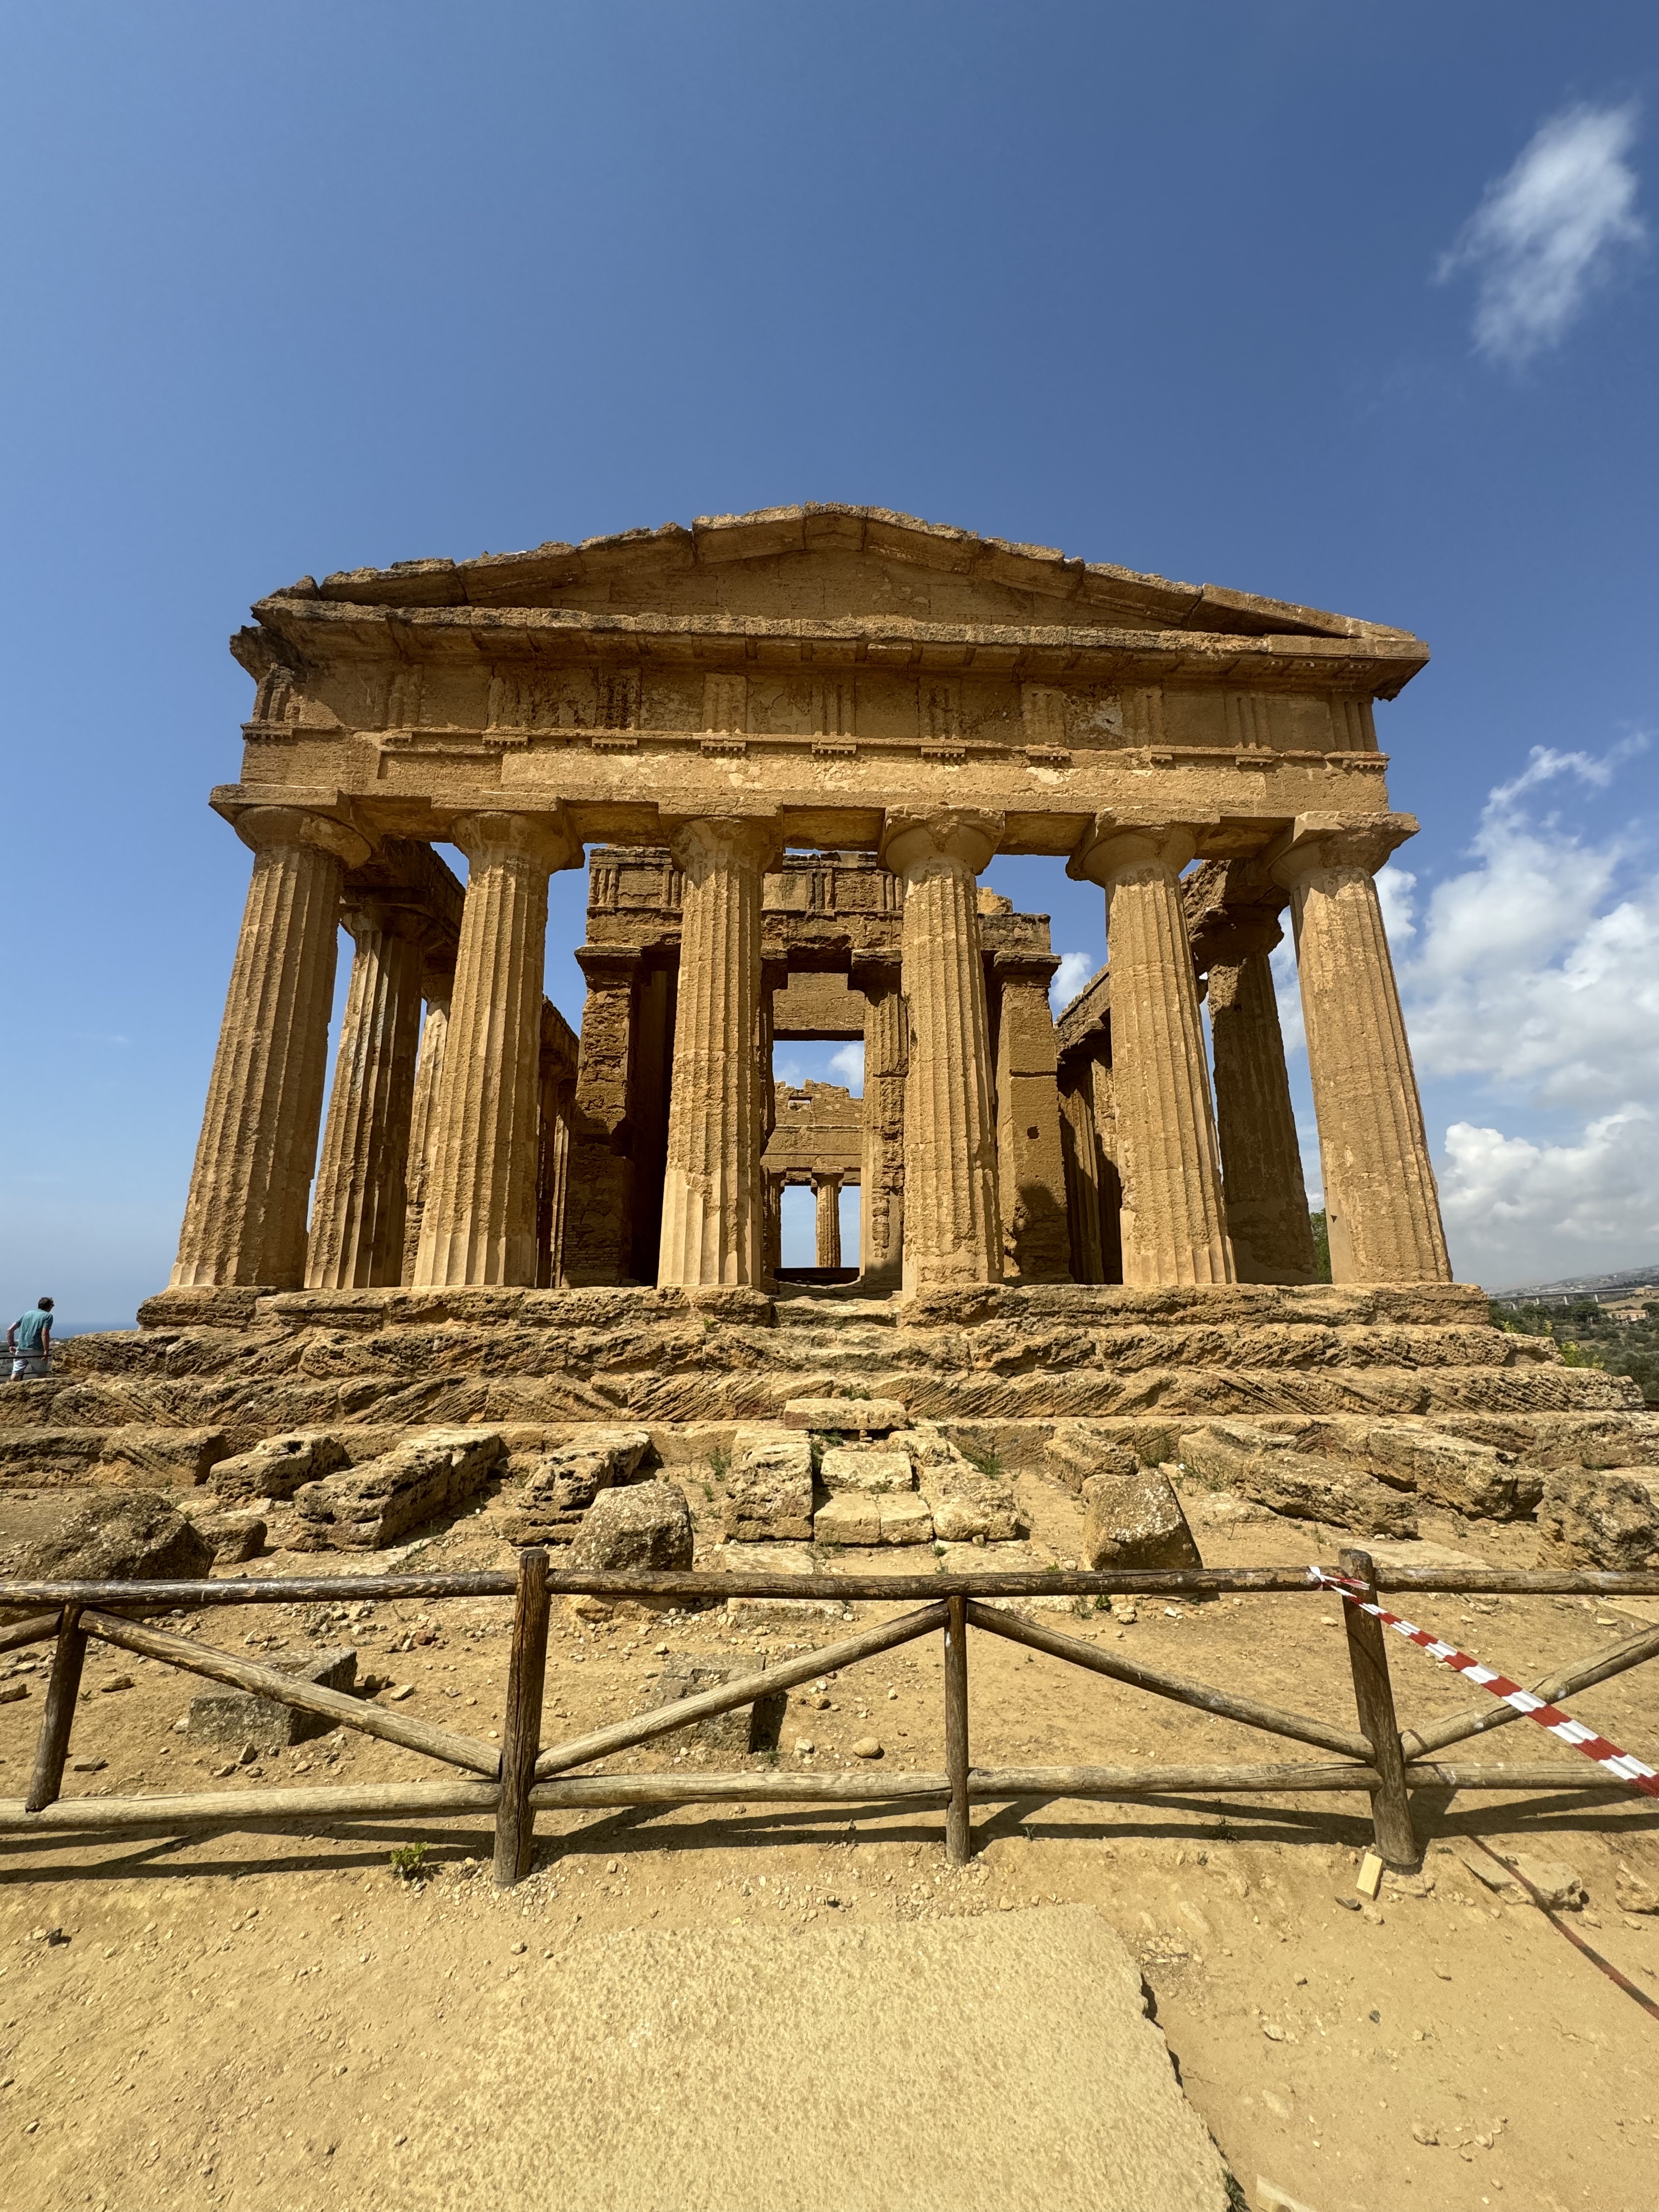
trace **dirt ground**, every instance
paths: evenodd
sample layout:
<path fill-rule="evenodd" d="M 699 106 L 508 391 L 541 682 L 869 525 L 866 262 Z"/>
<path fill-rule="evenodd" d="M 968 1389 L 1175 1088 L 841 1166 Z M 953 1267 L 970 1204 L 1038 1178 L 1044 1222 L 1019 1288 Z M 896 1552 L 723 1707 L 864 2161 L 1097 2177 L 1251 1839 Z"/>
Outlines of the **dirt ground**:
<path fill-rule="evenodd" d="M 1055 1802 L 978 1809 L 971 1867 L 945 1867 L 940 1813 L 845 1807 L 543 1814 L 532 1879 L 507 1893 L 491 1887 L 488 1826 L 467 1818 L 289 1836 L 230 1832 L 181 1840 L 40 1844 L 0 1838 L 0 2128 L 9 2209 L 157 2212 L 264 2204 L 330 2212 L 415 2203 L 413 2175 L 448 2130 L 486 2039 L 500 2071 L 503 1985 L 579 1972 L 583 1945 L 611 1931 L 766 1929 L 808 1948 L 828 1930 L 1062 1905 L 1094 1907 L 1137 1956 L 1187 2093 L 1258 2212 L 1288 2199 L 1315 2212 L 1508 2206 L 1518 2212 L 1647 2212 L 1659 2163 L 1659 2026 L 1529 1905 L 1502 1902 L 1479 1877 L 1487 1844 L 1571 1865 L 1589 1902 L 1564 1918 L 1637 1984 L 1659 1996 L 1659 1917 L 1618 1908 L 1620 1863 L 1659 1889 L 1659 1809 L 1637 1798 L 1416 1799 L 1425 1869 L 1364 1904 L 1354 1887 L 1370 1826 L 1363 1800 L 1334 1797 L 1110 1807 Z M 980 1635 L 969 1644 L 975 1764 L 1182 1762 L 1313 1756 Z M 486 1735 L 499 1728 L 506 1664 L 506 1601 L 234 1609 L 201 1617 L 201 1638 L 243 1651 L 349 1640 L 408 1709 Z M 1053 1624 L 1174 1670 L 1354 1724 L 1338 1607 L 1313 1594 L 1102 1612 Z M 636 1709 L 667 1656 L 786 1655 L 850 1634 L 845 1620 L 764 1614 L 555 1620 L 544 1741 Z M 943 1765 L 941 1650 L 934 1637 L 791 1694 L 778 1763 L 799 1771 Z M 175 1671 L 93 1646 L 64 1788 L 118 1795 L 198 1789 L 237 1755 L 190 1744 L 179 1729 L 196 1686 Z M 1524 1680 L 1631 1632 L 1639 1613 L 1576 1600 L 1422 1599 L 1418 1618 Z M 1334 1558 L 1336 1537 L 1190 1490 L 1185 1502 L 1211 1564 L 1280 1564 Z M 340 1731 L 240 1766 L 213 1785 L 427 1778 L 428 1761 Z M 0 1656 L 0 1796 L 21 1796 L 42 1706 L 46 1653 Z M 1659 1749 L 1659 1685 L 1650 1667 L 1575 1698 L 1573 1710 L 1650 1761 Z M 1389 1652 L 1402 1723 L 1437 1717 L 1480 1696 L 1401 1644 Z M 1534 1564 L 1534 1532 L 1425 1521 L 1424 1538 L 1502 1564 Z M 422 1569 L 509 1562 L 485 1515 L 461 1520 L 416 1553 Z M 1038 1538 L 1065 1559 L 1079 1523 L 1065 1493 L 1023 1477 Z M 1526 1723 L 1459 1757 L 1566 1758 Z M 368 1560 L 270 1554 L 249 1571 L 362 1571 Z M 425 1877 L 396 1879 L 390 1848 L 426 1842 Z M 549 2178 L 546 2203 L 584 2207 L 580 2174 Z M 524 2094 L 556 2096 L 525 2037 Z M 672 1744 L 611 1761 L 612 1769 L 672 1764 Z M 734 1755 L 696 1747 L 680 1758 L 726 1768 Z M 854 1759 L 852 1743 L 875 1735 L 881 1762 Z M 882 1559 L 913 1571 L 926 1553 Z"/>

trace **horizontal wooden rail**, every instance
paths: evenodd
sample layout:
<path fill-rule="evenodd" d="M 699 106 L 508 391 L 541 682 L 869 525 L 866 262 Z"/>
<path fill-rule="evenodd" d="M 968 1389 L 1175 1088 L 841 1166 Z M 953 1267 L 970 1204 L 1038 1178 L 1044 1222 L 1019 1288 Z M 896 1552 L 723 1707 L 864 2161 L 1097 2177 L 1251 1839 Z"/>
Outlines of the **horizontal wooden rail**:
<path fill-rule="evenodd" d="M 1152 1571 L 1025 1571 L 954 1575 L 935 1572 L 831 1574 L 553 1571 L 548 1577 L 549 1595 L 690 1599 L 713 1605 L 732 1596 L 830 1601 L 943 1600 L 953 1595 L 972 1599 L 1119 1595 L 1194 1599 L 1222 1595 L 1297 1595 L 1329 1600 L 1329 1591 L 1309 1581 L 1305 1570 L 1288 1566 Z M 150 1613 L 230 1606 L 514 1596 L 518 1578 L 509 1571 L 422 1575 L 380 1574 L 177 1581 L 0 1582 L 0 1601 L 9 1607 L 79 1605 Z M 1470 1569 L 1377 1569 L 1376 1585 L 1382 1592 L 1659 1597 L 1659 1571 L 1629 1571 Z"/>
<path fill-rule="evenodd" d="M 1119 1769 L 1093 1766 L 972 1770 L 969 1780 L 969 1796 L 978 1802 L 1036 1796 L 1084 1799 L 1136 1799 L 1152 1796 L 1351 1791 L 1368 1794 L 1378 1786 L 1376 1769 L 1362 1764 L 1313 1765 L 1270 1762 L 1255 1765 Z"/>
<path fill-rule="evenodd" d="M 1565 1699 L 1659 1655 L 1659 1627 L 1654 1627 L 1627 1638 L 1590 1658 L 1547 1674 L 1530 1686 L 1532 1694 L 1551 1703 Z M 1436 1723 L 1401 1733 L 1402 1749 L 1409 1765 L 1433 1756 L 1438 1750 L 1526 1717 L 1516 1710 L 1487 1696 L 1479 1706 L 1469 1707 Z"/>
<path fill-rule="evenodd" d="M 970 1602 L 967 1616 L 971 1626 L 1097 1674 L 1244 1725 L 1332 1751 L 1364 1764 L 1370 1760 L 1370 1746 L 1365 1738 L 1356 1732 L 1146 1667 L 1012 1614 Z"/>
<path fill-rule="evenodd" d="M 493 1815 L 501 1793 L 495 1784 L 447 1782 L 215 1791 L 174 1797 L 86 1797 L 61 1799 L 33 1814 L 26 1811 L 21 1800 L 0 1801 L 0 1834 L 34 1834 L 42 1831 L 118 1832 L 152 1829 L 167 1832 L 204 1826 L 235 1827 L 264 1824 L 290 1826 L 346 1819 L 413 1816 L 475 1810 Z"/>
<path fill-rule="evenodd" d="M 0 1628 L 0 1653 L 53 1638 L 58 1635 L 61 1620 L 61 1609 L 53 1609 Z"/>
<path fill-rule="evenodd" d="M 911 1771 L 883 1777 L 866 1771 L 842 1774 L 820 1772 L 772 1773 L 738 1771 L 688 1774 L 573 1776 L 534 1786 L 529 1802 L 536 1810 L 661 1806 L 727 1802 L 810 1803 L 915 1802 L 943 1804 L 949 1794 L 945 1774 Z"/>
<path fill-rule="evenodd" d="M 80 1616 L 82 1630 L 100 1640 L 226 1685 L 311 1713 L 374 1737 L 496 1779 L 501 1755 L 498 1747 L 403 1714 L 386 1711 L 368 1701 L 153 1628 L 88 1609 Z"/>
<path fill-rule="evenodd" d="M 1413 1790 L 1437 1788 L 1455 1790 L 1486 1790 L 1533 1792 L 1542 1790 L 1609 1794 L 1627 1798 L 1638 1808 L 1651 1802 L 1633 1797 L 1629 1784 L 1584 1759 L 1570 1767 L 1559 1762 L 1413 1763 L 1407 1770 L 1407 1783 Z"/>
<path fill-rule="evenodd" d="M 833 1645 L 818 1648 L 805 1656 L 613 1724 L 543 1752 L 536 1761 L 535 1776 L 538 1782 L 707 1718 L 714 1717 L 830 1670 L 837 1669 L 932 1632 L 944 1626 L 947 1609 L 941 1604 L 884 1623 Z"/>

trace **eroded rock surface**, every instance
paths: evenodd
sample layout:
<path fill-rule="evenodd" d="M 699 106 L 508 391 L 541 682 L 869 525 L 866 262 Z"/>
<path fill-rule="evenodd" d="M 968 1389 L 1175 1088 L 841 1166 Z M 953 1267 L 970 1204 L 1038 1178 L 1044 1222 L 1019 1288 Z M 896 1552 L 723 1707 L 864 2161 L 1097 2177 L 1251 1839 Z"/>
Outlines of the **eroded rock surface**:
<path fill-rule="evenodd" d="M 1546 1475 L 1538 1516 L 1543 1564 L 1627 1571 L 1659 1565 L 1659 1493 L 1647 1470 L 1601 1470 L 1556 1468 Z"/>
<path fill-rule="evenodd" d="M 1138 1468 L 1133 1475 L 1101 1474 L 1091 1477 L 1084 1486 L 1085 1520 L 1083 1563 L 1092 1571 L 1109 1568 L 1172 1569 L 1201 1565 L 1199 1548 L 1170 1480 L 1159 1468 Z"/>
<path fill-rule="evenodd" d="M 279 1434 L 264 1439 L 250 1450 L 220 1460 L 210 1476 L 216 1493 L 227 1505 L 259 1499 L 290 1500 L 303 1484 L 324 1479 L 347 1462 L 347 1453 L 336 1435 L 322 1430 Z"/>
<path fill-rule="evenodd" d="M 17 1580 L 70 1581 L 199 1579 L 205 1577 L 214 1563 L 214 1548 L 189 1520 L 162 1495 L 135 1491 L 114 1491 L 91 1498 L 52 1534 L 26 1548 L 15 1560 L 14 1570 Z"/>
<path fill-rule="evenodd" d="M 499 1430 L 463 1428 L 429 1430 L 381 1455 L 299 1488 L 294 1501 L 299 1525 L 289 1543 L 295 1550 L 371 1549 L 384 1547 L 442 1514 L 476 1498 L 506 1452 Z"/>
<path fill-rule="evenodd" d="M 579 1438 L 535 1458 L 503 1521 L 503 1533 L 514 1545 L 564 1544 L 573 1540 L 585 1515 L 600 1492 L 632 1481 L 651 1451 L 650 1433 L 644 1428 L 596 1425 Z"/>
<path fill-rule="evenodd" d="M 724 1511 L 724 1532 L 728 1540 L 740 1541 L 806 1540 L 812 1536 L 813 1483 L 811 1439 L 804 1431 L 769 1425 L 739 1426 L 733 1440 Z"/>

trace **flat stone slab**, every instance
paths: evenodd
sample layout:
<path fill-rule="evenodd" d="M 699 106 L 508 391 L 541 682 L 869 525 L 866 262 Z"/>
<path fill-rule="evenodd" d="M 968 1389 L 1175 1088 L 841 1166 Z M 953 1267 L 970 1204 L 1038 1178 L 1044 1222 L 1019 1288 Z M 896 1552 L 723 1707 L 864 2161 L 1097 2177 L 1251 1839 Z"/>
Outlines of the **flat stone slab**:
<path fill-rule="evenodd" d="M 887 1434 L 909 1426 L 908 1407 L 895 1399 L 817 1397 L 790 1400 L 783 1408 L 783 1423 L 789 1429 L 814 1431 L 828 1434 L 856 1435 Z"/>
<path fill-rule="evenodd" d="M 525 1976 L 502 1989 L 478 2024 L 465 2087 L 397 2178 L 398 2212 L 543 2202 L 550 2175 L 568 2178 L 567 2202 L 622 2212 L 1002 2212 L 1028 2203 L 1048 2212 L 1229 2212 L 1226 2168 L 1178 2085 L 1163 2033 L 1146 2017 L 1138 1966 L 1102 1917 L 1087 1907 L 1073 1906 L 796 1934 L 741 1925 L 716 1932 L 623 1932 L 568 1943 L 555 1972 Z M 787 2078 L 783 2104 L 760 2087 Z"/>

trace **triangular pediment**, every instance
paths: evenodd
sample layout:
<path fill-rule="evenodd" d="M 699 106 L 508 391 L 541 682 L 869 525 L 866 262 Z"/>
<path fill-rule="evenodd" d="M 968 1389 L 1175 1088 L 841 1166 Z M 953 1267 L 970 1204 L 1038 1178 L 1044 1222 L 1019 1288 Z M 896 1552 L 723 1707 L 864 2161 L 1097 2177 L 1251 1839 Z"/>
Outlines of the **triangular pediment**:
<path fill-rule="evenodd" d="M 472 561 L 422 560 L 305 580 L 272 599 L 311 599 L 377 608 L 541 608 L 616 614 L 821 620 L 884 616 L 942 624 L 1012 624 L 1364 639 L 1407 635 L 1385 626 L 1218 586 L 1182 583 L 871 507 L 823 504 L 714 517 L 513 554 L 485 554 Z"/>

